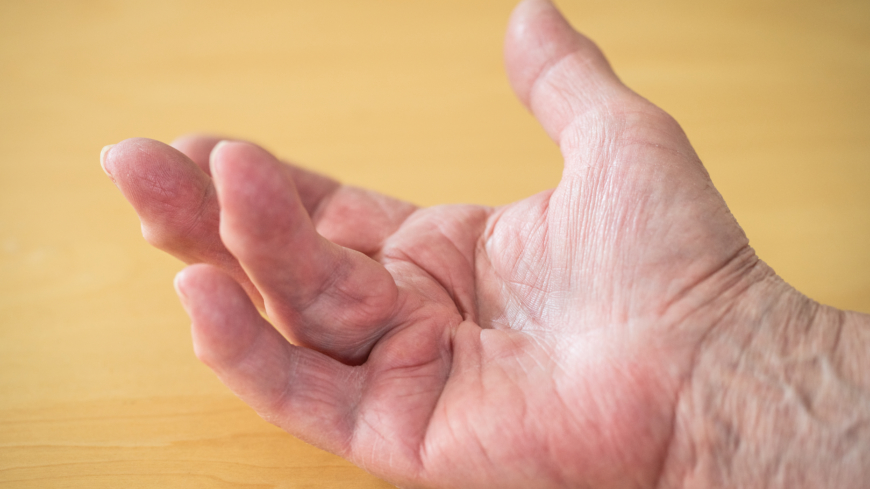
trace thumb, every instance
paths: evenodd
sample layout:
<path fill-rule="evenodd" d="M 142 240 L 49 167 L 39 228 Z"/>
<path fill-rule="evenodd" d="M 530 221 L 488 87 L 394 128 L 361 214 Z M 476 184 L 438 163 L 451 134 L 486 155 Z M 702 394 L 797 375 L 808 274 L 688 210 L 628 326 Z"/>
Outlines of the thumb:
<path fill-rule="evenodd" d="M 563 132 L 572 122 L 584 115 L 597 115 L 594 111 L 607 110 L 615 106 L 623 106 L 627 103 L 648 104 L 645 100 L 635 94 L 621 83 L 600 50 L 592 41 L 573 29 L 549 0 L 525 0 L 516 7 L 511 17 L 506 35 L 504 53 L 507 72 L 511 85 L 520 99 L 534 114 L 551 138 L 559 143 Z"/>

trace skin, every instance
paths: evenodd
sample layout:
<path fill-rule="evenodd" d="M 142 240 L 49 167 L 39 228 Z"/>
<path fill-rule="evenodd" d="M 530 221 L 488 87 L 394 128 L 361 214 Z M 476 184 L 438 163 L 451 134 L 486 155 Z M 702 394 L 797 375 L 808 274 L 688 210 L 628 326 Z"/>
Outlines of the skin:
<path fill-rule="evenodd" d="M 785 284 L 756 256 L 676 121 L 620 83 L 596 45 L 571 28 L 549 1 L 527 0 L 516 7 L 504 46 L 508 76 L 520 100 L 532 111 L 565 155 L 564 175 L 556 188 L 500 208 L 460 205 L 422 208 L 332 180 L 282 162 L 253 144 L 202 136 L 186 136 L 169 145 L 136 138 L 103 149 L 102 166 L 138 213 L 148 242 L 191 264 L 175 279 L 178 293 L 191 318 L 195 352 L 236 394 L 271 422 L 402 487 L 858 487 L 870 477 L 870 383 L 867 376 L 870 317 L 819 306 Z"/>

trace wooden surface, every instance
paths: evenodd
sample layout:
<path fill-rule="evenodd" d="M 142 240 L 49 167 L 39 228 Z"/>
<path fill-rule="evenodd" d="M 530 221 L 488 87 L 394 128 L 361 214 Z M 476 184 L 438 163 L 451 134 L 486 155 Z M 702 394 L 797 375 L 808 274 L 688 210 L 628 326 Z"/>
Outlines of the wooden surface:
<path fill-rule="evenodd" d="M 512 1 L 365 2 L 349 1 L 202 2 L 0 1 L 0 487 L 387 487 L 385 483 L 268 425 L 237 400 L 192 356 L 187 320 L 172 291 L 171 279 L 182 264 L 149 248 L 140 237 L 136 217 L 97 165 L 101 146 L 142 135 L 167 141 L 186 131 L 206 131 L 253 139 L 279 154 L 352 183 L 368 186 L 423 204 L 466 201 L 493 204 L 509 202 L 556 184 L 561 168 L 559 153 L 511 94 L 502 70 L 501 41 Z M 609 1 L 561 1 L 572 22 L 600 43 L 625 83 L 677 116 L 761 257 L 796 287 L 816 299 L 839 307 L 870 311 L 870 1 L 680 2 Z"/>

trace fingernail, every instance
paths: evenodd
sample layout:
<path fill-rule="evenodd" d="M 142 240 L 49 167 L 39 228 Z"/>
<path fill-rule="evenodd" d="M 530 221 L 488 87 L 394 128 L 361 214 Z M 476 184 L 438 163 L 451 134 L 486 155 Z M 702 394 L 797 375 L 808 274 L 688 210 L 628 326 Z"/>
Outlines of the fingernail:
<path fill-rule="evenodd" d="M 108 176 L 114 181 L 113 177 L 106 167 L 106 159 L 109 151 L 113 148 L 114 144 L 110 144 L 103 147 L 100 154 L 100 163 L 101 167 L 106 174 Z"/>

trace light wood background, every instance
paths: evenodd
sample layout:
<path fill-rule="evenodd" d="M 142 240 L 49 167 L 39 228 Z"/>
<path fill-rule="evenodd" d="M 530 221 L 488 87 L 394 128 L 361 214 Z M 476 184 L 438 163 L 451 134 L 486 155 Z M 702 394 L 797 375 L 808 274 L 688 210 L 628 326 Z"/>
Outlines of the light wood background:
<path fill-rule="evenodd" d="M 192 355 L 187 320 L 172 291 L 171 279 L 182 264 L 149 248 L 140 237 L 137 218 L 97 165 L 101 146 L 129 137 L 144 136 L 167 141 L 186 131 L 204 131 L 252 139 L 281 155 L 344 180 L 425 204 L 451 202 L 506 203 L 556 184 L 561 168 L 559 152 L 513 97 L 502 71 L 501 42 L 512 1 L 244 1 L 52 2 L 0 1 L 0 487 L 387 487 L 385 483 L 266 424 L 230 394 Z M 761 257 L 801 291 L 834 306 L 870 312 L 870 3 L 865 0 L 720 2 L 563 0 L 559 3 L 575 25 L 600 43 L 625 83 L 677 116 Z"/>

